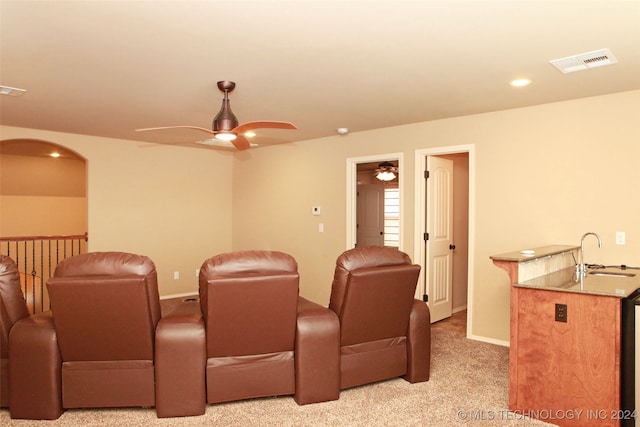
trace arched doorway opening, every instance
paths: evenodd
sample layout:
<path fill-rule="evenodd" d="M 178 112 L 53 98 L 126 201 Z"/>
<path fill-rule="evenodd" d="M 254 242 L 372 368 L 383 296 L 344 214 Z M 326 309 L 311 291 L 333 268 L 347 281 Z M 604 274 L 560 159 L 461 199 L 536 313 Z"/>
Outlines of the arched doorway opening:
<path fill-rule="evenodd" d="M 48 310 L 48 300 L 44 284 L 60 260 L 68 256 L 86 251 L 87 217 L 87 162 L 82 156 L 63 146 L 46 141 L 31 139 L 13 139 L 0 141 L 0 253 L 10 256 L 19 266 L 25 298 L 32 312 Z"/>

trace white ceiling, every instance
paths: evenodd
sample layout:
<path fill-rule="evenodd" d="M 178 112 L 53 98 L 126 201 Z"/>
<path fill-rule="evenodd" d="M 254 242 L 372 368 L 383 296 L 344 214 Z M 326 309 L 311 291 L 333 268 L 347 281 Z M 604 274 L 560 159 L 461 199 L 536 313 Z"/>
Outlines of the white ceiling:
<path fill-rule="evenodd" d="M 257 120 L 293 121 L 299 130 L 274 130 L 258 135 L 255 141 L 261 143 L 297 141 L 335 135 L 337 127 L 347 127 L 352 132 L 611 93 L 640 89 L 640 0 L 417 1 L 266 1 L 0 1 L 0 84 L 28 90 L 22 97 L 0 96 L 0 124 L 5 125 L 162 143 L 185 142 L 206 139 L 204 134 L 182 131 L 136 133 L 135 128 L 174 125 L 191 125 L 209 128 L 223 98 L 215 83 L 221 79 L 238 82 L 231 96 L 231 106 L 241 123 Z M 563 75 L 548 61 L 608 47 L 619 62 L 614 65 Z M 511 79 L 524 77 L 534 80 L 532 85 L 519 89 L 508 86 Z"/>

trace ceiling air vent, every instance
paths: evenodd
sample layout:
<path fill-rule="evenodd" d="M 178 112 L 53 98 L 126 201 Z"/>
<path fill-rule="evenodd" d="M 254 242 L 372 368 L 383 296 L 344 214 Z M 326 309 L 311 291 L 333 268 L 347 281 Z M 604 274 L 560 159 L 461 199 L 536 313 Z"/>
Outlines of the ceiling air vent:
<path fill-rule="evenodd" d="M 26 90 L 24 89 L 17 88 L 5 86 L 0 86 L 0 95 L 5 95 L 17 97 L 20 96 L 26 92 Z"/>
<path fill-rule="evenodd" d="M 551 60 L 550 63 L 563 73 L 568 73 L 614 64 L 618 62 L 617 60 L 608 49 L 600 49 L 602 50 L 593 51 L 559 59 Z"/>

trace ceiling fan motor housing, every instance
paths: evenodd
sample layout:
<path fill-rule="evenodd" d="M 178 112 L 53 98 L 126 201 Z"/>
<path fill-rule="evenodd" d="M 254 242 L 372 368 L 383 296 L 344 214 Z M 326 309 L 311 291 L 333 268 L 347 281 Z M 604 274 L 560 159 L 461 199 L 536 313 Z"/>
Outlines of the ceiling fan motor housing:
<path fill-rule="evenodd" d="M 225 91 L 225 98 L 222 103 L 222 108 L 215 117 L 213 121 L 212 127 L 214 131 L 230 131 L 239 125 L 238 119 L 231 110 L 229 103 L 229 99 L 227 98 L 227 94 Z"/>

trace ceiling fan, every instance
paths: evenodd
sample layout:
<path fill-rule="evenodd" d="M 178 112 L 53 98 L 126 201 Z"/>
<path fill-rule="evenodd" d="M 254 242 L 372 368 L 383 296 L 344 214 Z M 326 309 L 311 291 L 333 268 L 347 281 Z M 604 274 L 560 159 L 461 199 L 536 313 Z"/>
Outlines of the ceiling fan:
<path fill-rule="evenodd" d="M 214 136 L 216 140 L 229 142 L 239 150 L 245 150 L 251 147 L 249 140 L 245 136 L 246 133 L 255 129 L 265 128 L 276 129 L 297 129 L 293 123 L 277 121 L 256 121 L 239 124 L 238 119 L 231 110 L 228 94 L 234 90 L 236 83 L 231 81 L 219 81 L 217 85 L 220 91 L 224 93 L 221 109 L 213 119 L 212 130 L 196 126 L 183 125 L 159 127 L 136 129 L 136 131 L 149 131 L 182 128 L 198 130 Z"/>

